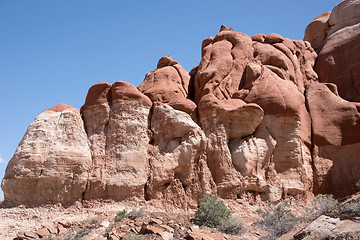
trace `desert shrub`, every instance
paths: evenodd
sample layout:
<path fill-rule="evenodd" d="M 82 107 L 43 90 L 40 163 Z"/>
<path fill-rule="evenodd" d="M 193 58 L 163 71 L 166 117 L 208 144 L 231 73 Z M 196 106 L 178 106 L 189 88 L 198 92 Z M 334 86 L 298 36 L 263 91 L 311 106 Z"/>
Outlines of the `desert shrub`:
<path fill-rule="evenodd" d="M 129 213 L 128 217 L 133 220 L 140 217 L 144 216 L 146 208 L 145 210 L 145 207 L 142 207 L 138 209 L 134 209 Z"/>
<path fill-rule="evenodd" d="M 116 216 L 115 217 L 115 222 L 118 222 L 122 220 L 123 219 L 128 217 L 126 210 L 124 208 L 124 210 L 117 212 Z"/>
<path fill-rule="evenodd" d="M 355 200 L 357 201 L 353 201 L 346 203 L 340 207 L 340 213 L 343 214 L 354 217 L 360 217 L 360 199 Z"/>
<path fill-rule="evenodd" d="M 292 230 L 296 223 L 297 219 L 291 212 L 287 203 L 283 202 L 276 205 L 269 204 L 269 210 L 265 212 L 260 209 L 257 211 L 263 218 L 259 221 L 255 223 L 263 229 L 269 233 L 264 239 L 275 239 L 280 236 Z"/>
<path fill-rule="evenodd" d="M 122 238 L 124 240 L 143 240 L 143 237 L 139 235 L 127 235 Z"/>
<path fill-rule="evenodd" d="M 91 225 L 98 225 L 100 223 L 100 219 L 99 216 L 93 216 L 88 219 L 88 220 Z"/>
<path fill-rule="evenodd" d="M 312 221 L 322 215 L 331 215 L 331 214 L 337 206 L 338 202 L 331 196 L 333 195 L 326 195 L 320 194 L 316 196 L 316 197 L 312 202 L 309 208 L 307 208 L 306 212 L 305 219 L 309 221 Z"/>
<path fill-rule="evenodd" d="M 88 234 L 91 230 L 87 228 L 82 228 L 77 230 L 75 236 L 71 239 L 76 240 L 78 240 L 83 239 L 81 238 Z"/>
<path fill-rule="evenodd" d="M 218 228 L 221 232 L 228 234 L 237 235 L 239 235 L 245 232 L 245 227 L 244 227 L 242 222 L 236 218 L 232 216 L 228 219 L 222 220 L 219 225 Z"/>
<path fill-rule="evenodd" d="M 64 238 L 63 240 L 71 240 L 72 238 L 72 233 L 68 233 Z"/>
<path fill-rule="evenodd" d="M 219 200 L 217 195 L 213 195 L 211 196 L 207 194 L 206 194 L 203 199 L 200 200 L 200 206 L 196 209 L 195 213 L 195 217 L 199 224 L 207 226 L 213 228 L 217 227 L 222 221 L 227 220 L 231 217 L 231 212 L 225 205 L 223 201 Z"/>

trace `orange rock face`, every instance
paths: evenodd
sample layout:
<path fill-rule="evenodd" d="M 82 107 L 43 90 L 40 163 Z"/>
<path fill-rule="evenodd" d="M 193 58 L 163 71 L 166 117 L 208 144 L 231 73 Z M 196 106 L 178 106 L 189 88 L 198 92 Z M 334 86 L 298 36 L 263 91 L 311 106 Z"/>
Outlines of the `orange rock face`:
<path fill-rule="evenodd" d="M 345 0 L 338 4 L 331 13 L 327 13 L 320 16 L 311 23 L 308 27 L 309 31 L 306 32 L 304 39 L 310 41 L 311 44 L 317 47 L 319 55 L 315 69 L 319 76 L 319 81 L 326 83 L 333 83 L 337 85 L 340 96 L 349 101 L 360 101 L 360 58 L 357 56 L 360 51 L 360 15 L 359 10 L 360 6 L 360 2 L 356 0 Z"/>
<path fill-rule="evenodd" d="M 360 109 L 358 85 L 360 73 L 359 54 L 359 0 L 346 0 L 336 6 L 332 12 L 323 13 L 306 28 L 305 41 L 288 39 L 277 34 L 257 34 L 251 37 L 223 26 L 217 36 L 206 38 L 202 44 L 202 57 L 200 63 L 188 74 L 178 62 L 168 56 L 160 58 L 156 69 L 146 75 L 143 83 L 136 87 L 121 80 L 112 84 L 101 82 L 90 88 L 80 115 L 77 110 L 64 104 L 56 106 L 40 114 L 29 127 L 6 171 L 2 184 L 6 202 L 15 205 L 20 204 L 37 205 L 50 202 L 70 203 L 78 200 L 109 198 L 118 200 L 133 199 L 150 201 L 154 200 L 182 208 L 194 208 L 205 193 L 215 193 L 224 198 L 240 198 L 245 195 L 264 200 L 278 201 L 289 196 L 305 198 L 315 193 L 329 193 L 341 198 L 354 192 L 360 175 Z"/>

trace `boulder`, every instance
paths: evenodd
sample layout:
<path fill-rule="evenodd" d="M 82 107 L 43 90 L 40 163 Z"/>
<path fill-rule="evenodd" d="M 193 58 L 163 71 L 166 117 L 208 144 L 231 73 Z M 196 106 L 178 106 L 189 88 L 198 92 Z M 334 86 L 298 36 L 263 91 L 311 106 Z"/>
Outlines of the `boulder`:
<path fill-rule="evenodd" d="M 341 220 L 338 218 L 334 218 L 322 215 L 303 229 L 294 235 L 294 239 L 310 239 L 308 238 L 315 239 L 331 238 L 342 239 L 357 239 L 360 227 L 360 223 L 354 222 L 350 220 Z M 357 238 L 351 238 L 355 236 Z"/>
<path fill-rule="evenodd" d="M 332 11 L 328 11 L 324 13 L 315 18 L 306 28 L 305 30 L 304 41 L 306 41 L 310 42 L 312 47 L 316 50 L 317 53 L 319 53 L 323 46 L 327 36 L 328 31 L 330 27 L 329 23 L 328 23 L 331 12 Z"/>

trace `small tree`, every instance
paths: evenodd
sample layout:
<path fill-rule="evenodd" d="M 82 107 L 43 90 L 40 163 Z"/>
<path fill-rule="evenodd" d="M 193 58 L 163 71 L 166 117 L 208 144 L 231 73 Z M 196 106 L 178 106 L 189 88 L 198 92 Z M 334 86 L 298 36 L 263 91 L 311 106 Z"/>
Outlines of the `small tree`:
<path fill-rule="evenodd" d="M 118 222 L 125 218 L 129 217 L 128 216 L 125 209 L 124 210 L 117 212 L 115 219 L 116 222 Z"/>
<path fill-rule="evenodd" d="M 200 207 L 198 207 L 195 213 L 195 217 L 199 222 L 202 226 L 203 225 L 213 228 L 219 226 L 222 221 L 227 220 L 231 217 L 231 212 L 225 205 L 223 201 L 219 200 L 217 195 L 213 195 L 211 196 L 207 194 L 206 194 L 204 198 L 200 201 Z"/>

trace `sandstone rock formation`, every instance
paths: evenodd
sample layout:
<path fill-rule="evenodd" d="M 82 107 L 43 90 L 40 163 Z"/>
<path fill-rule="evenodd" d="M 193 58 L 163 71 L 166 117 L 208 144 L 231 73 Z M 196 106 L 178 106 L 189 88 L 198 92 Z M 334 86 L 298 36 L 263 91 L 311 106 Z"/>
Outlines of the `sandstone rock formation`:
<path fill-rule="evenodd" d="M 345 0 L 340 3 L 330 12 L 324 13 L 314 20 L 307 28 L 304 39 L 309 41 L 317 50 L 319 54 L 315 68 L 321 83 L 312 84 L 308 86 L 306 95 L 312 120 L 313 140 L 314 149 L 313 156 L 315 174 L 314 193 L 331 193 L 338 197 L 342 197 L 357 190 L 356 184 L 360 179 L 359 165 L 360 161 L 359 152 L 359 129 L 359 109 L 360 92 L 359 88 L 360 74 L 360 60 L 358 56 L 360 49 L 360 0 Z"/>
<path fill-rule="evenodd" d="M 156 69 L 146 75 L 143 83 L 136 87 L 123 81 L 96 84 L 89 89 L 81 114 L 69 106 L 57 106 L 39 115 L 30 126 L 8 167 L 2 185 L 8 204 L 41 204 L 49 202 L 71 203 L 77 200 L 107 198 L 120 199 L 158 200 L 181 208 L 195 207 L 198 200 L 207 192 L 234 199 L 246 195 L 276 202 L 290 195 L 300 198 L 306 198 L 313 193 L 330 193 L 339 198 L 355 191 L 360 174 L 360 103 L 354 102 L 360 100 L 357 88 L 360 73 L 359 60 L 353 52 L 359 52 L 359 0 L 346 0 L 336 6 L 333 11 L 322 14 L 306 27 L 305 41 L 288 39 L 277 34 L 257 34 L 251 37 L 223 26 L 215 37 L 206 38 L 202 44 L 202 57 L 200 63 L 188 74 L 178 62 L 167 56 L 160 59 Z"/>
<path fill-rule="evenodd" d="M 2 183 L 2 188 L 5 194 L 5 199 L 15 205 L 23 204 L 30 205 L 36 205 L 46 203 L 71 203 L 75 201 L 81 200 L 86 188 L 90 169 L 92 164 L 90 148 L 88 143 L 88 139 L 83 126 L 83 122 L 77 109 L 64 104 L 60 104 L 41 113 L 33 122 L 29 127 L 7 167 L 5 175 Z"/>
<path fill-rule="evenodd" d="M 317 83 L 309 85 L 307 92 L 307 98 L 312 119 L 314 152 L 313 150 L 313 161 L 315 173 L 314 193 L 326 193 L 330 192 L 337 197 L 343 197 L 352 192 L 357 190 L 356 184 L 360 179 L 360 168 L 358 166 L 360 162 L 360 116 L 359 111 L 360 103 L 352 103 L 340 98 L 337 92 L 336 85 Z"/>
<path fill-rule="evenodd" d="M 333 83 L 337 85 L 340 96 L 349 101 L 360 101 L 360 59 L 357 54 L 360 50 L 360 0 L 345 0 L 338 4 L 331 13 L 326 13 L 321 15 L 310 24 L 307 28 L 304 39 L 310 42 L 318 51 L 319 55 L 315 69 L 319 76 L 319 81 L 326 83 Z"/>
<path fill-rule="evenodd" d="M 154 70 L 146 75 L 144 80 L 138 87 L 139 90 L 151 99 L 151 101 L 158 103 L 165 103 L 173 107 L 174 109 L 183 111 L 189 114 L 193 113 L 196 106 L 193 101 L 187 99 L 189 92 L 190 77 L 189 73 L 184 70 L 180 64 L 169 56 L 165 56 L 160 59 L 157 65 L 157 69 Z"/>
<path fill-rule="evenodd" d="M 118 81 L 113 84 L 103 83 L 97 84 L 90 88 L 84 105 L 81 110 L 85 125 L 85 129 L 88 135 L 92 156 L 93 164 L 90 174 L 88 190 L 85 193 L 85 199 L 100 198 L 112 198 L 121 200 L 132 197 L 144 198 L 144 186 L 148 177 L 148 173 L 147 146 L 150 140 L 148 130 L 148 119 L 152 102 L 132 85 L 126 82 Z"/>
<path fill-rule="evenodd" d="M 207 160 L 220 196 L 233 198 L 247 192 L 255 193 L 265 199 L 276 201 L 288 194 L 293 195 L 304 194 L 312 189 L 312 180 L 311 155 L 310 151 L 311 141 L 310 117 L 305 105 L 304 85 L 316 80 L 317 75 L 312 68 L 317 54 L 305 42 L 286 39 L 277 34 L 257 35 L 252 38 L 246 35 L 223 27 L 219 34 L 213 38 L 205 39 L 203 43 L 202 59 L 195 77 L 195 101 L 198 106 L 199 121 L 208 138 Z"/>

